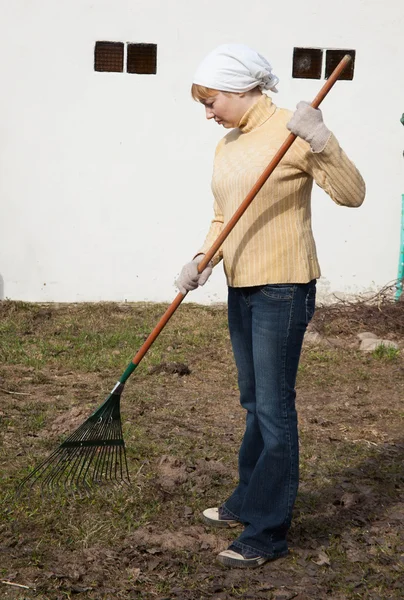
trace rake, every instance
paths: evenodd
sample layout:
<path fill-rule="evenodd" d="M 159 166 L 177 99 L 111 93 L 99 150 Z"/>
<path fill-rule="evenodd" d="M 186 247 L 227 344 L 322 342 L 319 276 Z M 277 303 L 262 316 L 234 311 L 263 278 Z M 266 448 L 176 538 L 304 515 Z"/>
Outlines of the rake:
<path fill-rule="evenodd" d="M 51 490 L 61 486 L 75 489 L 81 487 L 90 488 L 94 483 L 109 482 L 117 482 L 130 483 L 129 474 L 121 423 L 120 408 L 120 399 L 123 386 L 119 381 L 103 404 L 68 438 L 45 460 L 41 463 L 26 477 L 21 481 L 18 487 L 18 493 L 28 483 L 32 486 L 37 482 Z"/>
<path fill-rule="evenodd" d="M 91 487 L 95 484 L 104 483 L 130 483 L 130 479 L 121 423 L 120 404 L 121 395 L 127 380 L 131 375 L 187 294 L 178 293 L 176 297 L 137 353 L 102 405 L 68 438 L 45 460 L 20 482 L 18 490 L 27 485 L 38 483 L 44 488 L 52 489 L 60 486 L 67 488 Z M 215 241 L 198 266 L 199 274 L 203 271 L 281 160 L 296 138 L 294 134 L 290 133 L 263 173 Z M 352 59 L 350 55 L 345 55 L 311 104 L 312 108 L 318 108 L 343 71 Z"/>

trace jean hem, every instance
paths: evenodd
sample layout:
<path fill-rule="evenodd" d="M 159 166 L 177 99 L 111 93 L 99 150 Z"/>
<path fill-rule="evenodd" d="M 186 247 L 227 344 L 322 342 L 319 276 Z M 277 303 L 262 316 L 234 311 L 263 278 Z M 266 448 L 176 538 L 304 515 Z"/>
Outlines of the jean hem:
<path fill-rule="evenodd" d="M 228 515 L 232 517 L 233 519 L 238 521 L 241 522 L 241 520 L 239 516 L 234 513 L 230 510 L 228 508 L 224 502 L 222 505 L 222 506 Z"/>

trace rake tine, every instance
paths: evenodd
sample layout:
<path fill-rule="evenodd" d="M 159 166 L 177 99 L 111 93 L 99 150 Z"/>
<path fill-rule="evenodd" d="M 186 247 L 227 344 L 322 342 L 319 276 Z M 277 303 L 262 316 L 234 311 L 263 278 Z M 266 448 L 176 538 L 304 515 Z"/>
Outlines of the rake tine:
<path fill-rule="evenodd" d="M 125 479 L 126 476 L 127 482 L 130 482 L 129 470 L 128 465 L 125 449 L 120 446 L 119 449 L 120 460 L 119 462 L 120 472 L 120 476 L 122 480 L 126 480 Z M 123 434 L 122 431 L 122 427 L 120 427 L 120 435 L 122 438 Z"/>
<path fill-rule="evenodd" d="M 92 464 L 94 457 L 96 453 L 96 448 L 88 447 L 85 455 L 85 459 L 83 460 L 82 467 L 77 477 L 76 482 L 76 486 L 80 486 L 80 478 L 83 483 L 87 483 L 87 474 Z M 82 472 L 85 468 L 84 473 Z"/>
<path fill-rule="evenodd" d="M 118 455 L 117 450 L 118 450 L 117 446 L 113 446 L 115 447 L 112 447 L 111 457 L 110 470 L 110 479 L 111 481 L 116 480 L 117 474 L 117 465 Z"/>
<path fill-rule="evenodd" d="M 105 458 L 103 467 L 103 471 L 105 478 L 108 482 L 112 480 L 112 473 L 111 469 L 113 456 L 114 452 L 114 448 L 113 446 L 109 446 L 106 450 L 105 454 Z"/>
<path fill-rule="evenodd" d="M 123 476 L 122 463 L 120 462 L 122 459 L 122 455 L 119 447 L 117 447 L 116 449 L 116 453 L 115 474 L 115 481 L 118 481 L 119 479 L 123 480 Z"/>
<path fill-rule="evenodd" d="M 84 456 L 81 467 L 76 478 L 76 485 L 79 485 L 81 477 L 85 480 L 86 476 L 92 465 L 92 464 L 95 457 L 95 463 L 94 470 L 97 466 L 97 451 L 98 453 L 97 446 L 88 446 L 86 450 L 84 450 Z M 93 437 L 98 437 L 103 438 L 107 425 L 103 417 L 100 416 L 95 425 L 95 431 L 93 431 Z M 90 431 L 88 428 L 82 437 L 82 442 L 87 441 L 90 436 Z M 77 473 L 77 469 L 71 474 L 71 478 L 74 479 Z M 84 477 L 83 474 L 83 469 L 85 469 L 84 472 Z"/>
<path fill-rule="evenodd" d="M 109 431 L 109 441 L 111 445 L 108 448 L 107 457 L 106 455 L 105 473 L 106 477 L 109 481 L 113 481 L 113 473 L 115 457 L 116 446 L 113 445 L 116 439 L 115 436 L 115 425 L 113 421 L 111 415 L 111 427 Z"/>
<path fill-rule="evenodd" d="M 82 458 L 81 462 L 77 466 L 75 470 L 68 474 L 67 480 L 70 487 L 75 488 L 79 488 L 82 484 L 88 487 L 92 487 L 87 483 L 87 471 L 91 468 L 96 452 L 96 448 L 92 447 L 86 447 L 81 454 Z"/>
<path fill-rule="evenodd" d="M 113 478 L 116 482 L 117 481 L 120 474 L 119 467 L 119 460 L 121 457 L 120 451 L 118 446 L 114 446 L 114 450 L 113 457 L 114 461 L 113 468 Z"/>
<path fill-rule="evenodd" d="M 128 465 L 127 460 L 126 453 L 124 448 L 120 447 L 119 449 L 120 451 L 120 455 L 122 455 L 123 454 L 126 472 L 127 482 L 129 486 L 130 483 L 130 479 Z M 121 464 L 121 476 L 124 481 L 124 475 L 122 471 L 122 461 Z"/>
<path fill-rule="evenodd" d="M 41 463 L 29 474 L 20 482 L 17 489 L 17 493 L 21 492 L 22 488 L 28 481 L 32 480 L 30 486 L 30 490 L 35 482 L 40 476 L 41 472 L 45 472 L 51 462 L 53 462 L 53 458 L 59 453 L 59 449 L 57 449 L 45 460 Z"/>
<path fill-rule="evenodd" d="M 106 458 L 105 462 L 104 469 L 105 476 L 107 480 L 112 481 L 114 478 L 113 473 L 115 457 L 116 453 L 116 448 L 118 448 L 114 445 L 111 445 L 107 448 L 106 453 Z"/>
<path fill-rule="evenodd" d="M 118 477 L 119 462 L 119 458 L 121 457 L 118 446 L 114 446 L 114 466 L 113 464 L 114 472 L 114 477 L 116 481 Z M 120 435 L 119 430 L 121 429 L 120 428 L 117 423 L 115 423 L 114 432 L 114 438 L 115 440 L 119 439 Z"/>
<path fill-rule="evenodd" d="M 120 448 L 117 446 L 114 447 L 115 452 L 114 475 L 115 480 L 117 480 L 119 475 L 119 460 L 121 457 Z M 118 439 L 119 435 L 119 431 L 116 431 L 115 434 L 116 435 L 115 439 Z M 120 473 L 122 473 L 122 469 L 121 468 Z M 119 430 L 118 426 L 116 429 Z"/>
<path fill-rule="evenodd" d="M 115 447 L 113 446 L 109 446 L 106 452 L 105 474 L 106 479 L 112 481 L 113 479 L 112 471 L 115 451 Z"/>
<path fill-rule="evenodd" d="M 119 459 L 118 468 L 120 472 L 120 479 L 126 483 L 130 482 L 128 467 L 127 463 L 126 454 L 122 452 L 122 448 L 120 446 L 119 451 Z"/>
<path fill-rule="evenodd" d="M 92 479 L 95 482 L 102 479 L 103 475 L 107 479 L 108 472 L 109 458 L 111 447 L 109 443 L 113 436 L 112 429 L 114 428 L 113 413 L 114 405 L 110 406 L 106 406 L 104 411 L 98 422 L 98 435 L 103 441 L 101 447 L 97 449 L 97 455 L 94 467 Z"/>
<path fill-rule="evenodd" d="M 114 444 L 113 448 L 111 466 L 111 471 L 110 476 L 111 480 L 113 479 L 117 479 L 118 456 L 118 446 Z M 119 428 L 116 422 L 114 422 L 114 426 L 111 430 L 112 439 L 116 442 L 119 438 Z"/>
<path fill-rule="evenodd" d="M 64 459 L 61 464 L 62 468 L 59 473 L 57 477 L 53 479 L 50 483 L 55 487 L 61 484 L 64 486 L 71 487 L 72 475 L 78 468 L 83 457 L 78 448 L 76 449 L 68 449 L 68 451 L 64 453 Z"/>
<path fill-rule="evenodd" d="M 67 449 L 67 452 L 64 453 L 64 461 L 62 465 L 64 468 L 60 472 L 59 476 L 55 480 L 53 483 L 57 485 L 62 482 L 69 487 L 71 487 L 71 484 L 74 478 L 74 475 L 84 457 L 82 452 L 80 452 L 80 448 L 76 448 L 72 449 Z"/>
<path fill-rule="evenodd" d="M 68 453 L 67 455 L 63 452 L 61 452 L 60 460 L 58 462 L 54 470 L 50 472 L 48 476 L 44 478 L 43 483 L 43 487 L 49 487 L 49 489 L 56 489 L 60 481 L 65 477 L 66 471 L 66 465 L 74 465 L 77 460 L 77 452 L 73 451 Z"/>
<path fill-rule="evenodd" d="M 104 476 L 107 481 L 108 479 L 109 469 L 111 453 L 111 449 L 113 452 L 113 446 L 109 445 L 112 439 L 112 430 L 113 424 L 112 417 L 113 416 L 109 415 L 109 421 L 111 425 L 108 428 L 106 436 L 106 444 L 102 450 L 100 454 L 99 464 L 99 468 L 97 472 L 97 477 L 99 473 Z"/>
<path fill-rule="evenodd" d="M 119 457 L 117 460 L 116 470 L 119 470 L 120 479 L 124 481 L 126 476 L 129 483 L 130 479 L 125 448 L 121 446 L 116 446 L 116 452 Z M 122 427 L 120 419 L 119 421 L 115 421 L 116 433 L 115 431 L 116 440 L 123 439 L 123 434 Z M 125 466 L 125 474 L 123 468 Z M 117 475 L 115 479 L 118 479 Z"/>
<path fill-rule="evenodd" d="M 93 473 L 93 481 L 97 481 L 99 476 L 101 479 L 103 471 L 106 455 L 108 448 L 108 446 L 104 444 L 98 452 L 98 455 L 95 469 Z M 106 418 L 103 425 L 102 436 L 106 443 L 109 435 L 108 422 Z M 103 436 L 107 436 L 106 438 Z"/>
<path fill-rule="evenodd" d="M 84 482 L 90 489 L 91 485 L 87 480 L 87 475 L 89 474 L 90 470 L 95 468 L 97 457 L 97 447 L 89 447 L 87 450 L 86 463 L 84 461 L 81 469 L 76 478 L 76 486 L 80 486 Z"/>
<path fill-rule="evenodd" d="M 92 477 L 93 482 L 97 482 L 97 481 L 101 480 L 102 476 L 104 459 L 106 450 L 106 449 L 105 445 L 98 451 L 98 455 L 96 461 L 95 467 L 93 473 L 93 479 Z"/>
<path fill-rule="evenodd" d="M 91 452 L 92 448 L 85 448 L 84 451 L 80 452 L 78 447 L 77 452 L 78 460 L 76 460 L 74 464 L 68 473 L 65 474 L 66 482 L 70 482 L 69 485 L 71 487 L 75 487 L 75 480 L 77 487 L 77 483 L 80 479 L 80 475 L 87 461 L 90 465 L 92 460 Z"/>
<path fill-rule="evenodd" d="M 54 465 L 58 466 L 58 456 L 59 452 L 53 454 L 52 456 L 52 460 L 50 460 L 43 464 L 41 469 L 38 472 L 33 479 L 31 486 L 36 482 L 34 481 L 39 481 L 41 482 L 48 477 L 52 473 L 51 469 Z"/>
<path fill-rule="evenodd" d="M 122 464 L 122 459 L 121 448 L 117 448 L 117 454 L 119 454 L 119 460 L 117 457 L 116 471 L 119 470 L 119 475 L 121 479 L 124 479 Z M 118 477 L 116 474 L 116 479 L 118 479 Z"/>

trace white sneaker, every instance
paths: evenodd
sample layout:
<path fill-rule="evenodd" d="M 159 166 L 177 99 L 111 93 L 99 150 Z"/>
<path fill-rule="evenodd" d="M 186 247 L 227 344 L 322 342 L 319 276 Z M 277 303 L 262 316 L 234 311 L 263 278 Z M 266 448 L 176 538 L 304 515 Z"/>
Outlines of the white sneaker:
<path fill-rule="evenodd" d="M 251 568 L 257 567 L 262 565 L 269 560 L 269 558 L 261 556 L 255 552 L 250 550 L 242 550 L 232 545 L 230 545 L 228 549 L 223 551 L 218 554 L 217 559 L 220 563 L 228 567 Z"/>
<path fill-rule="evenodd" d="M 203 511 L 203 518 L 205 522 L 212 526 L 217 527 L 223 527 L 232 528 L 242 524 L 236 520 L 228 513 L 224 507 L 215 507 L 213 508 L 209 508 Z"/>

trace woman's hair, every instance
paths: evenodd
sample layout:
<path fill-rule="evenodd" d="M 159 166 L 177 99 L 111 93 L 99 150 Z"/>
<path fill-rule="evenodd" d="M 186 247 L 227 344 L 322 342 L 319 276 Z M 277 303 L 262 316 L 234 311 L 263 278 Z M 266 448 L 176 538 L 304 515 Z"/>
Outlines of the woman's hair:
<path fill-rule="evenodd" d="M 195 101 L 202 102 L 209 98 L 218 94 L 220 90 L 215 89 L 207 87 L 197 84 L 193 83 L 191 89 L 191 93 L 192 97 Z M 257 92 L 262 93 L 262 91 L 258 86 L 244 93 L 251 94 L 256 94 Z M 222 94 L 226 95 L 237 94 L 237 92 L 229 92 L 221 91 Z"/>
<path fill-rule="evenodd" d="M 209 98 L 210 97 L 215 96 L 218 92 L 218 90 L 210 88 L 197 84 L 193 83 L 192 85 L 191 92 L 192 97 L 195 101 L 199 101 L 200 102 Z"/>

